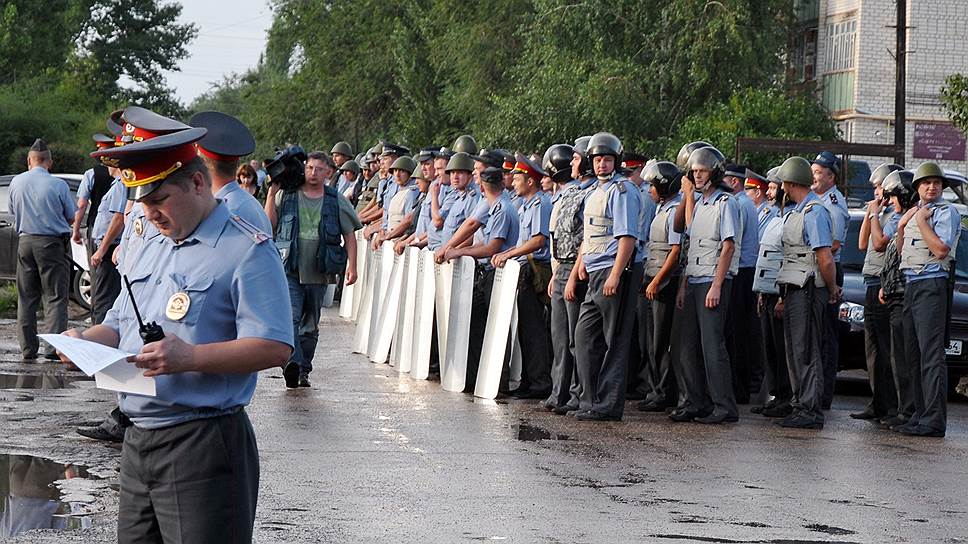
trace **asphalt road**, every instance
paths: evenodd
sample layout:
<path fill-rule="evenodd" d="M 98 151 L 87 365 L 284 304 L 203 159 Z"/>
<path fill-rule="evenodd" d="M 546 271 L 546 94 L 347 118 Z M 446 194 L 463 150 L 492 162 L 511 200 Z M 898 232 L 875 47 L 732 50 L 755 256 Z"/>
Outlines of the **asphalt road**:
<path fill-rule="evenodd" d="M 442 390 L 436 382 L 418 382 L 349 352 L 353 327 L 337 319 L 334 312 L 326 315 L 311 389 L 286 390 L 277 370 L 264 373 L 249 411 L 258 436 L 262 462 L 261 495 L 256 529 L 257 542 L 463 542 L 486 541 L 568 543 L 631 542 L 754 542 L 797 543 L 968 542 L 968 404 L 950 404 L 948 435 L 944 440 L 902 437 L 847 416 L 866 402 L 865 397 L 838 395 L 823 431 L 784 430 L 743 408 L 740 423 L 713 427 L 669 422 L 663 415 L 629 412 L 624 422 L 613 423 L 580 422 L 540 410 L 534 401 L 487 402 Z M 72 428 L 79 422 L 96 420 L 111 407 L 111 394 L 76 381 L 61 390 L 0 390 L 0 453 L 26 453 L 87 466 L 94 477 L 63 482 L 90 528 L 80 530 L 34 532 L 13 542 L 112 542 L 115 537 L 117 449 L 77 437 Z M 0 358 L 11 359 L 15 341 L 9 324 L 0 323 Z M 34 372 L 55 367 L 0 362 L 0 372 Z"/>

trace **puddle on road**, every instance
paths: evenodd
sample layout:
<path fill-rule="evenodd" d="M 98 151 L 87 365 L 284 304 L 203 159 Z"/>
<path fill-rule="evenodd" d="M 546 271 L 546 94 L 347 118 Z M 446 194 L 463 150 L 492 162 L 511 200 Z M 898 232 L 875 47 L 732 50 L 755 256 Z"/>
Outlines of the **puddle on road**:
<path fill-rule="evenodd" d="M 653 534 L 649 537 L 661 539 L 678 540 L 709 543 L 730 544 L 860 544 L 855 542 L 845 541 L 813 540 L 791 539 L 753 540 L 738 540 L 726 538 L 698 536 L 694 535 L 676 534 Z"/>
<path fill-rule="evenodd" d="M 569 435 L 554 433 L 542 428 L 522 423 L 516 426 L 517 430 L 516 439 L 520 441 L 533 442 L 543 440 L 570 440 Z"/>
<path fill-rule="evenodd" d="M 0 389 L 61 389 L 66 387 L 72 382 L 88 380 L 92 379 L 79 374 L 50 373 L 32 374 L 6 373 L 0 373 Z"/>
<path fill-rule="evenodd" d="M 91 527 L 90 510 L 85 502 L 71 499 L 64 496 L 61 486 L 55 483 L 60 480 L 68 480 L 77 478 L 92 479 L 86 468 L 78 465 L 66 465 L 35 456 L 0 454 L 0 537 L 12 537 L 31 529 L 75 529 Z"/>

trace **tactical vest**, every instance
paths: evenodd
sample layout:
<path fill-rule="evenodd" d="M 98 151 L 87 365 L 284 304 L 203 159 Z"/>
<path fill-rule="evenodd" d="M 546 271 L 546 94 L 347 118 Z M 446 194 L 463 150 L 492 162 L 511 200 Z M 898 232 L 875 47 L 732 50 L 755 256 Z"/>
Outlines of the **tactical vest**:
<path fill-rule="evenodd" d="M 769 294 L 779 294 L 777 279 L 783 260 L 783 245 L 782 241 L 784 226 L 782 218 L 773 216 L 767 224 L 760 242 L 759 251 L 754 274 L 753 291 L 758 293 Z"/>
<path fill-rule="evenodd" d="M 572 263 L 576 262 L 583 234 L 583 223 L 579 215 L 587 191 L 576 184 L 565 189 L 553 205 L 550 222 L 551 228 L 551 245 L 552 257 L 557 261 L 563 263 Z"/>
<path fill-rule="evenodd" d="M 866 252 L 862 271 L 862 275 L 867 276 L 879 276 L 884 267 L 886 255 L 885 251 L 875 251 L 873 241 L 873 233 L 868 238 L 868 246 Z M 880 224 L 883 226 L 886 220 L 893 214 L 892 210 L 884 209 L 879 216 Z"/>
<path fill-rule="evenodd" d="M 609 182 L 606 189 L 600 182 L 585 200 L 583 233 L 585 254 L 597 254 L 605 252 L 609 243 L 614 239 L 613 219 L 606 215 L 607 204 L 612 192 L 617 190 L 623 194 L 627 189 L 622 179 L 615 182 Z"/>
<path fill-rule="evenodd" d="M 378 175 L 375 175 L 362 184 L 363 188 L 358 197 L 356 208 L 356 211 L 361 211 L 372 201 L 376 198 L 376 191 L 379 181 Z"/>
<path fill-rule="evenodd" d="M 804 242 L 804 217 L 814 205 L 823 206 L 822 202 L 816 201 L 806 205 L 802 211 L 793 210 L 788 213 L 784 221 L 782 238 L 783 250 L 783 262 L 776 281 L 780 284 L 786 284 L 804 288 L 812 276 L 815 287 L 826 287 L 825 281 L 819 271 L 815 252 L 809 245 Z"/>
<path fill-rule="evenodd" d="M 401 188 L 391 200 L 387 211 L 388 215 L 387 229 L 391 230 L 397 227 L 407 215 L 407 211 L 405 209 L 408 191 L 416 190 L 416 186 L 407 186 Z"/>
<path fill-rule="evenodd" d="M 345 270 L 347 255 L 345 248 L 341 244 L 341 232 L 339 216 L 338 192 L 333 188 L 325 185 L 320 222 L 318 226 L 319 243 L 316 258 L 317 270 L 323 274 L 342 274 Z M 275 234 L 275 242 L 287 273 L 298 273 L 299 196 L 298 191 L 288 191 L 282 196 L 281 210 Z"/>
<path fill-rule="evenodd" d="M 696 203 L 695 213 L 691 226 L 686 275 L 694 277 L 711 277 L 715 275 L 723 243 L 721 236 L 720 223 L 721 209 L 732 196 L 726 193 L 720 193 L 712 205 L 703 205 L 699 202 Z M 734 238 L 734 250 L 729 269 L 730 274 L 737 275 L 740 253 L 740 244 L 735 241 L 741 237 L 741 232 L 737 232 Z"/>
<path fill-rule="evenodd" d="M 414 204 L 412 212 L 412 220 L 410 225 L 404 234 L 405 237 L 413 234 L 416 230 L 417 224 L 419 221 L 420 216 L 422 212 L 422 207 L 425 205 L 429 206 L 429 203 L 426 203 L 426 198 L 428 193 L 424 192 L 419 194 Z"/>
<path fill-rule="evenodd" d="M 958 239 L 960 235 L 960 225 L 956 235 L 955 242 L 944 259 L 939 259 L 931 253 L 922 235 L 921 230 L 918 226 L 916 218 L 912 217 L 905 227 L 903 235 L 904 246 L 901 252 L 900 269 L 913 272 L 915 274 L 920 274 L 928 264 L 938 264 L 945 271 L 949 271 L 953 262 Z M 950 205 L 946 203 L 933 203 L 928 206 L 936 213 L 947 211 Z"/>
<path fill-rule="evenodd" d="M 97 216 L 97 211 L 101 201 L 113 185 L 114 179 L 110 174 L 107 168 L 101 164 L 98 164 L 93 167 L 93 183 L 89 198 L 89 203 L 86 224 L 89 236 L 91 232 Z"/>
<path fill-rule="evenodd" d="M 651 225 L 648 245 L 649 251 L 645 267 L 645 275 L 648 277 L 655 277 L 660 271 L 672 250 L 673 246 L 668 243 L 669 238 L 668 223 L 668 215 L 676 210 L 676 206 L 667 207 L 664 202 L 657 212 L 655 217 Z"/>

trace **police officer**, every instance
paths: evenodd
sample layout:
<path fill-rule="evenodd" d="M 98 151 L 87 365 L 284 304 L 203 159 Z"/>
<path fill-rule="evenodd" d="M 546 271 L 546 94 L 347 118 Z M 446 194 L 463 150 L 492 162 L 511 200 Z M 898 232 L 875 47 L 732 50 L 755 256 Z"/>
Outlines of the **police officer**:
<path fill-rule="evenodd" d="M 410 246 L 422 248 L 426 246 L 429 227 L 431 223 L 430 203 L 427 198 L 431 179 L 423 173 L 427 170 L 420 167 L 423 165 L 418 165 L 413 172 L 412 176 L 415 180 L 419 192 L 411 213 L 413 226 L 406 231 L 404 236 L 395 243 L 394 247 L 396 254 L 403 254 L 406 247 Z"/>
<path fill-rule="evenodd" d="M 812 163 L 811 169 L 813 177 L 812 190 L 820 196 L 830 215 L 833 235 L 832 251 L 836 269 L 837 287 L 843 287 L 843 271 L 840 264 L 841 246 L 845 242 L 849 223 L 849 214 L 845 198 L 836 186 L 836 181 L 840 171 L 840 160 L 830 152 L 824 151 L 819 154 Z M 839 362 L 839 336 L 838 329 L 839 299 L 828 304 L 825 320 L 825 331 L 823 337 L 823 409 L 829 409 L 834 395 L 834 389 Z"/>
<path fill-rule="evenodd" d="M 753 202 L 756 208 L 757 226 L 757 238 L 761 240 L 766 226 L 774 216 L 778 216 L 777 208 L 773 206 L 768 198 L 769 183 L 768 179 L 747 168 L 744 186 L 745 193 Z"/>
<path fill-rule="evenodd" d="M 903 169 L 897 164 L 883 164 L 874 169 L 869 179 L 874 189 L 875 198 L 867 204 L 867 212 L 861 225 L 858 241 L 859 250 L 866 252 L 862 272 L 866 289 L 864 308 L 864 327 L 865 349 L 869 383 L 873 394 L 870 402 L 863 411 L 849 414 L 853 419 L 878 420 L 896 415 L 897 409 L 897 395 L 891 370 L 890 355 L 890 319 L 888 307 L 879 300 L 880 278 L 886 256 L 885 250 L 890 239 L 894 234 L 900 217 L 891 206 L 888 198 L 884 196 L 882 183 L 888 174 Z"/>
<path fill-rule="evenodd" d="M 548 243 L 552 206 L 549 196 L 540 189 L 541 180 L 547 173 L 532 160 L 518 153 L 513 171 L 515 192 L 522 202 L 518 215 L 519 224 L 517 245 L 492 257 L 492 265 L 502 268 L 508 259 L 514 258 L 522 265 L 519 277 L 517 298 L 518 320 L 518 338 L 522 338 L 521 353 L 524 367 L 520 386 L 510 393 L 517 398 L 547 399 L 551 391 L 551 372 L 552 351 L 550 337 L 550 325 L 546 317 L 550 310 L 547 292 L 551 276 L 551 255 Z"/>
<path fill-rule="evenodd" d="M 435 261 L 441 263 L 445 261 L 445 254 L 447 249 L 456 248 L 460 244 L 466 242 L 466 238 L 452 239 L 462 224 L 473 212 L 480 198 L 479 190 L 471 183 L 474 167 L 474 161 L 468 153 L 458 152 L 451 157 L 445 170 L 451 179 L 452 196 L 450 205 L 446 212 L 447 214 L 439 234 L 440 247 L 435 250 Z"/>
<path fill-rule="evenodd" d="M 552 391 L 545 403 L 546 408 L 560 415 L 579 410 L 580 383 L 575 363 L 576 352 L 575 337 L 581 302 L 587 289 L 587 282 L 578 279 L 575 265 L 582 240 L 584 199 L 593 181 L 583 182 L 573 176 L 574 147 L 566 144 L 555 144 L 546 151 L 543 167 L 549 173 L 557 188 L 552 199 L 552 212 L 549 221 L 550 246 L 553 272 L 549 286 L 551 339 L 553 351 L 553 360 L 551 372 Z"/>
<path fill-rule="evenodd" d="M 825 305 L 839 299 L 840 290 L 835 281 L 836 272 L 831 249 L 833 242 L 830 215 L 819 196 L 811 190 L 812 177 L 809 163 L 801 157 L 791 157 L 783 163 L 777 175 L 782 182 L 785 195 L 797 205 L 785 215 L 783 233 L 783 261 L 777 280 L 782 292 L 782 306 L 787 359 L 793 392 L 792 413 L 777 423 L 783 427 L 822 429 L 824 422 L 822 407 L 824 383 L 821 354 L 821 338 Z"/>
<path fill-rule="evenodd" d="M 907 423 L 897 429 L 905 435 L 939 437 L 946 435 L 947 368 L 945 361 L 946 335 L 952 296 L 948 281 L 953 281 L 954 254 L 961 232 L 960 213 L 942 198 L 942 191 L 949 183 L 942 169 L 931 161 L 920 165 L 915 172 L 913 182 L 920 199 L 919 203 L 906 212 L 899 222 L 897 235 L 901 261 L 900 268 L 905 274 L 906 284 L 905 289 L 904 328 L 908 360 L 914 370 L 915 382 L 915 412 Z"/>
<path fill-rule="evenodd" d="M 337 190 L 352 203 L 356 204 L 357 196 L 356 192 L 361 176 L 361 169 L 358 163 L 354 160 L 350 160 L 343 163 L 338 169 L 341 173 L 340 180 L 337 185 Z"/>
<path fill-rule="evenodd" d="M 28 361 L 37 359 L 39 347 L 36 318 L 38 304 L 43 300 L 45 322 L 49 333 L 57 333 L 67 328 L 67 310 L 69 295 L 70 269 L 68 242 L 76 208 L 65 181 L 48 174 L 53 163 L 50 149 L 44 140 L 38 138 L 29 149 L 27 156 L 27 172 L 15 176 L 10 182 L 8 198 L 10 210 L 14 217 L 14 227 L 18 235 L 17 280 L 18 299 L 17 312 L 18 337 L 22 359 Z M 50 359 L 57 359 L 52 351 L 44 355 Z"/>
<path fill-rule="evenodd" d="M 206 128 L 208 132 L 197 144 L 199 155 L 209 170 L 214 196 L 225 203 L 230 213 L 238 215 L 264 232 L 268 232 L 272 230 L 267 216 L 263 208 L 255 198 L 241 187 L 235 177 L 241 157 L 255 152 L 255 141 L 247 127 L 239 120 L 229 115 L 214 111 L 196 113 L 189 121 L 189 126 Z"/>
<path fill-rule="evenodd" d="M 253 431 L 243 408 L 251 400 L 258 370 L 280 365 L 292 349 L 293 339 L 285 311 L 279 312 L 278 300 L 287 296 L 281 261 L 267 234 L 231 214 L 212 195 L 205 167 L 192 144 L 206 132 L 198 127 L 94 153 L 118 162 L 130 198 L 142 201 L 147 216 L 166 239 L 128 257 L 138 260 L 129 273 L 132 295 L 144 320 L 159 322 L 165 334 L 163 339 L 143 343 L 130 298 L 120 296 L 102 325 L 66 333 L 135 353 L 129 360 L 156 380 L 156 397 L 119 394 L 120 406 L 134 424 L 126 432 L 121 462 L 118 542 L 139 542 L 172 539 L 201 542 L 220 541 L 250 542 L 258 494 L 258 454 Z"/>
<path fill-rule="evenodd" d="M 367 151 L 363 159 L 361 179 L 359 183 L 360 188 L 357 195 L 356 210 L 362 219 L 364 213 L 368 212 L 375 205 L 374 202 L 379 181 L 377 174 L 378 170 L 379 160 L 374 147 Z"/>
<path fill-rule="evenodd" d="M 342 141 L 338 141 L 332 148 L 330 153 L 336 168 L 332 178 L 331 185 L 338 187 L 345 182 L 342 166 L 347 162 L 354 159 L 354 155 L 352 147 L 348 142 Z"/>
<path fill-rule="evenodd" d="M 390 170 L 394 183 L 398 185 L 397 193 L 388 203 L 386 217 L 383 227 L 383 231 L 375 235 L 373 243 L 375 249 L 385 240 L 395 240 L 406 234 L 410 227 L 416 219 L 415 207 L 420 196 L 420 192 L 415 179 L 411 176 L 417 168 L 416 162 L 408 156 L 404 156 L 397 159 L 391 166 Z"/>
<path fill-rule="evenodd" d="M 93 251 L 90 257 L 92 287 L 91 291 L 92 319 L 94 324 L 101 323 L 120 292 L 120 277 L 112 257 L 118 245 L 124 226 L 124 216 L 127 202 L 125 189 L 119 178 L 115 178 L 107 192 L 103 196 L 98 204 L 93 225 L 89 234 Z"/>
<path fill-rule="evenodd" d="M 431 205 L 431 223 L 428 233 L 428 242 L 427 247 L 432 251 L 436 251 L 442 244 L 442 231 L 444 223 L 457 195 L 452 186 L 450 174 L 447 168 L 454 154 L 449 148 L 443 147 L 434 153 L 434 167 L 438 177 L 431 184 L 428 198 Z"/>
<path fill-rule="evenodd" d="M 331 174 L 332 168 L 325 153 L 317 151 L 309 154 L 305 166 L 305 183 L 296 190 L 280 191 L 278 183 L 272 183 L 268 190 L 265 211 L 274 229 L 275 241 L 281 255 L 289 290 L 294 331 L 293 336 L 299 341 L 283 371 L 287 387 L 310 387 L 309 375 L 313 368 L 312 361 L 318 340 L 318 322 L 327 286 L 335 283 L 338 274 L 345 273 L 348 286 L 356 281 L 357 275 L 355 230 L 362 228 L 351 205 L 333 188 L 325 184 Z"/>
<path fill-rule="evenodd" d="M 634 319 L 636 290 L 641 281 L 641 266 L 634 266 L 634 255 L 637 243 L 639 214 L 641 206 L 637 189 L 616 171 L 623 149 L 621 141 L 611 133 L 601 132 L 593 136 L 587 143 L 587 155 L 599 183 L 586 199 L 584 211 L 584 226 L 579 275 L 584 270 L 587 275 L 589 284 L 576 327 L 576 363 L 581 385 L 580 406 L 575 418 L 596 421 L 621 420 L 624 408 L 629 351 Z"/>
<path fill-rule="evenodd" d="M 645 284 L 638 288 L 640 296 L 636 297 L 636 315 L 634 327 L 637 334 L 632 339 L 634 351 L 638 352 L 638 359 L 634 359 L 629 369 L 629 378 L 627 398 L 635 400 L 643 400 L 648 392 L 648 386 L 643 376 L 647 368 L 653 365 L 651 344 L 653 333 L 652 312 L 650 300 L 645 297 Z M 649 253 L 648 241 L 651 225 L 656 213 L 656 203 L 651 197 L 649 184 L 645 183 L 642 174 L 646 161 L 643 155 L 627 151 L 623 154 L 622 171 L 638 190 L 641 204 L 638 224 L 639 226 L 638 242 L 635 255 L 635 263 L 643 267 Z"/>
<path fill-rule="evenodd" d="M 648 164 L 643 171 L 644 182 L 650 187 L 649 198 L 658 205 L 648 236 L 648 256 L 645 263 L 644 280 L 644 296 L 650 303 L 652 328 L 646 331 L 652 336 L 649 345 L 652 350 L 647 359 L 648 364 L 642 371 L 640 376 L 646 388 L 645 398 L 637 404 L 637 410 L 649 412 L 660 412 L 677 404 L 678 390 L 676 382 L 679 374 L 675 368 L 679 364 L 677 330 L 675 301 L 681 274 L 681 235 L 673 229 L 675 211 L 681 201 L 681 172 L 672 162 L 661 161 Z"/>
<path fill-rule="evenodd" d="M 724 156 L 714 147 L 700 147 L 691 153 L 687 163 L 689 184 L 683 186 L 684 198 L 683 206 L 694 211 L 688 231 L 690 240 L 684 279 L 677 294 L 677 305 L 683 309 L 680 348 L 684 374 L 682 382 L 686 389 L 681 396 L 680 407 L 669 416 L 675 421 L 693 421 L 712 424 L 738 421 L 738 414 L 732 385 L 731 368 L 724 335 L 732 280 L 738 270 L 739 256 L 735 242 L 741 235 L 740 216 L 736 200 L 721 188 L 725 167 Z M 700 194 L 697 200 L 693 188 Z"/>

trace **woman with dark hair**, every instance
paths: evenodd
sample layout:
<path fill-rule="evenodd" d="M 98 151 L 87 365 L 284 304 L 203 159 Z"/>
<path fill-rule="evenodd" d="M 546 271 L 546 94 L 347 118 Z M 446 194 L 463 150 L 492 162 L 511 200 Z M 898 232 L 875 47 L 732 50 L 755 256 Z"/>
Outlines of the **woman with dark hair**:
<path fill-rule="evenodd" d="M 247 163 L 242 163 L 238 169 L 236 175 L 239 185 L 250 194 L 254 195 L 258 192 L 257 178 L 257 174 L 253 168 Z"/>

